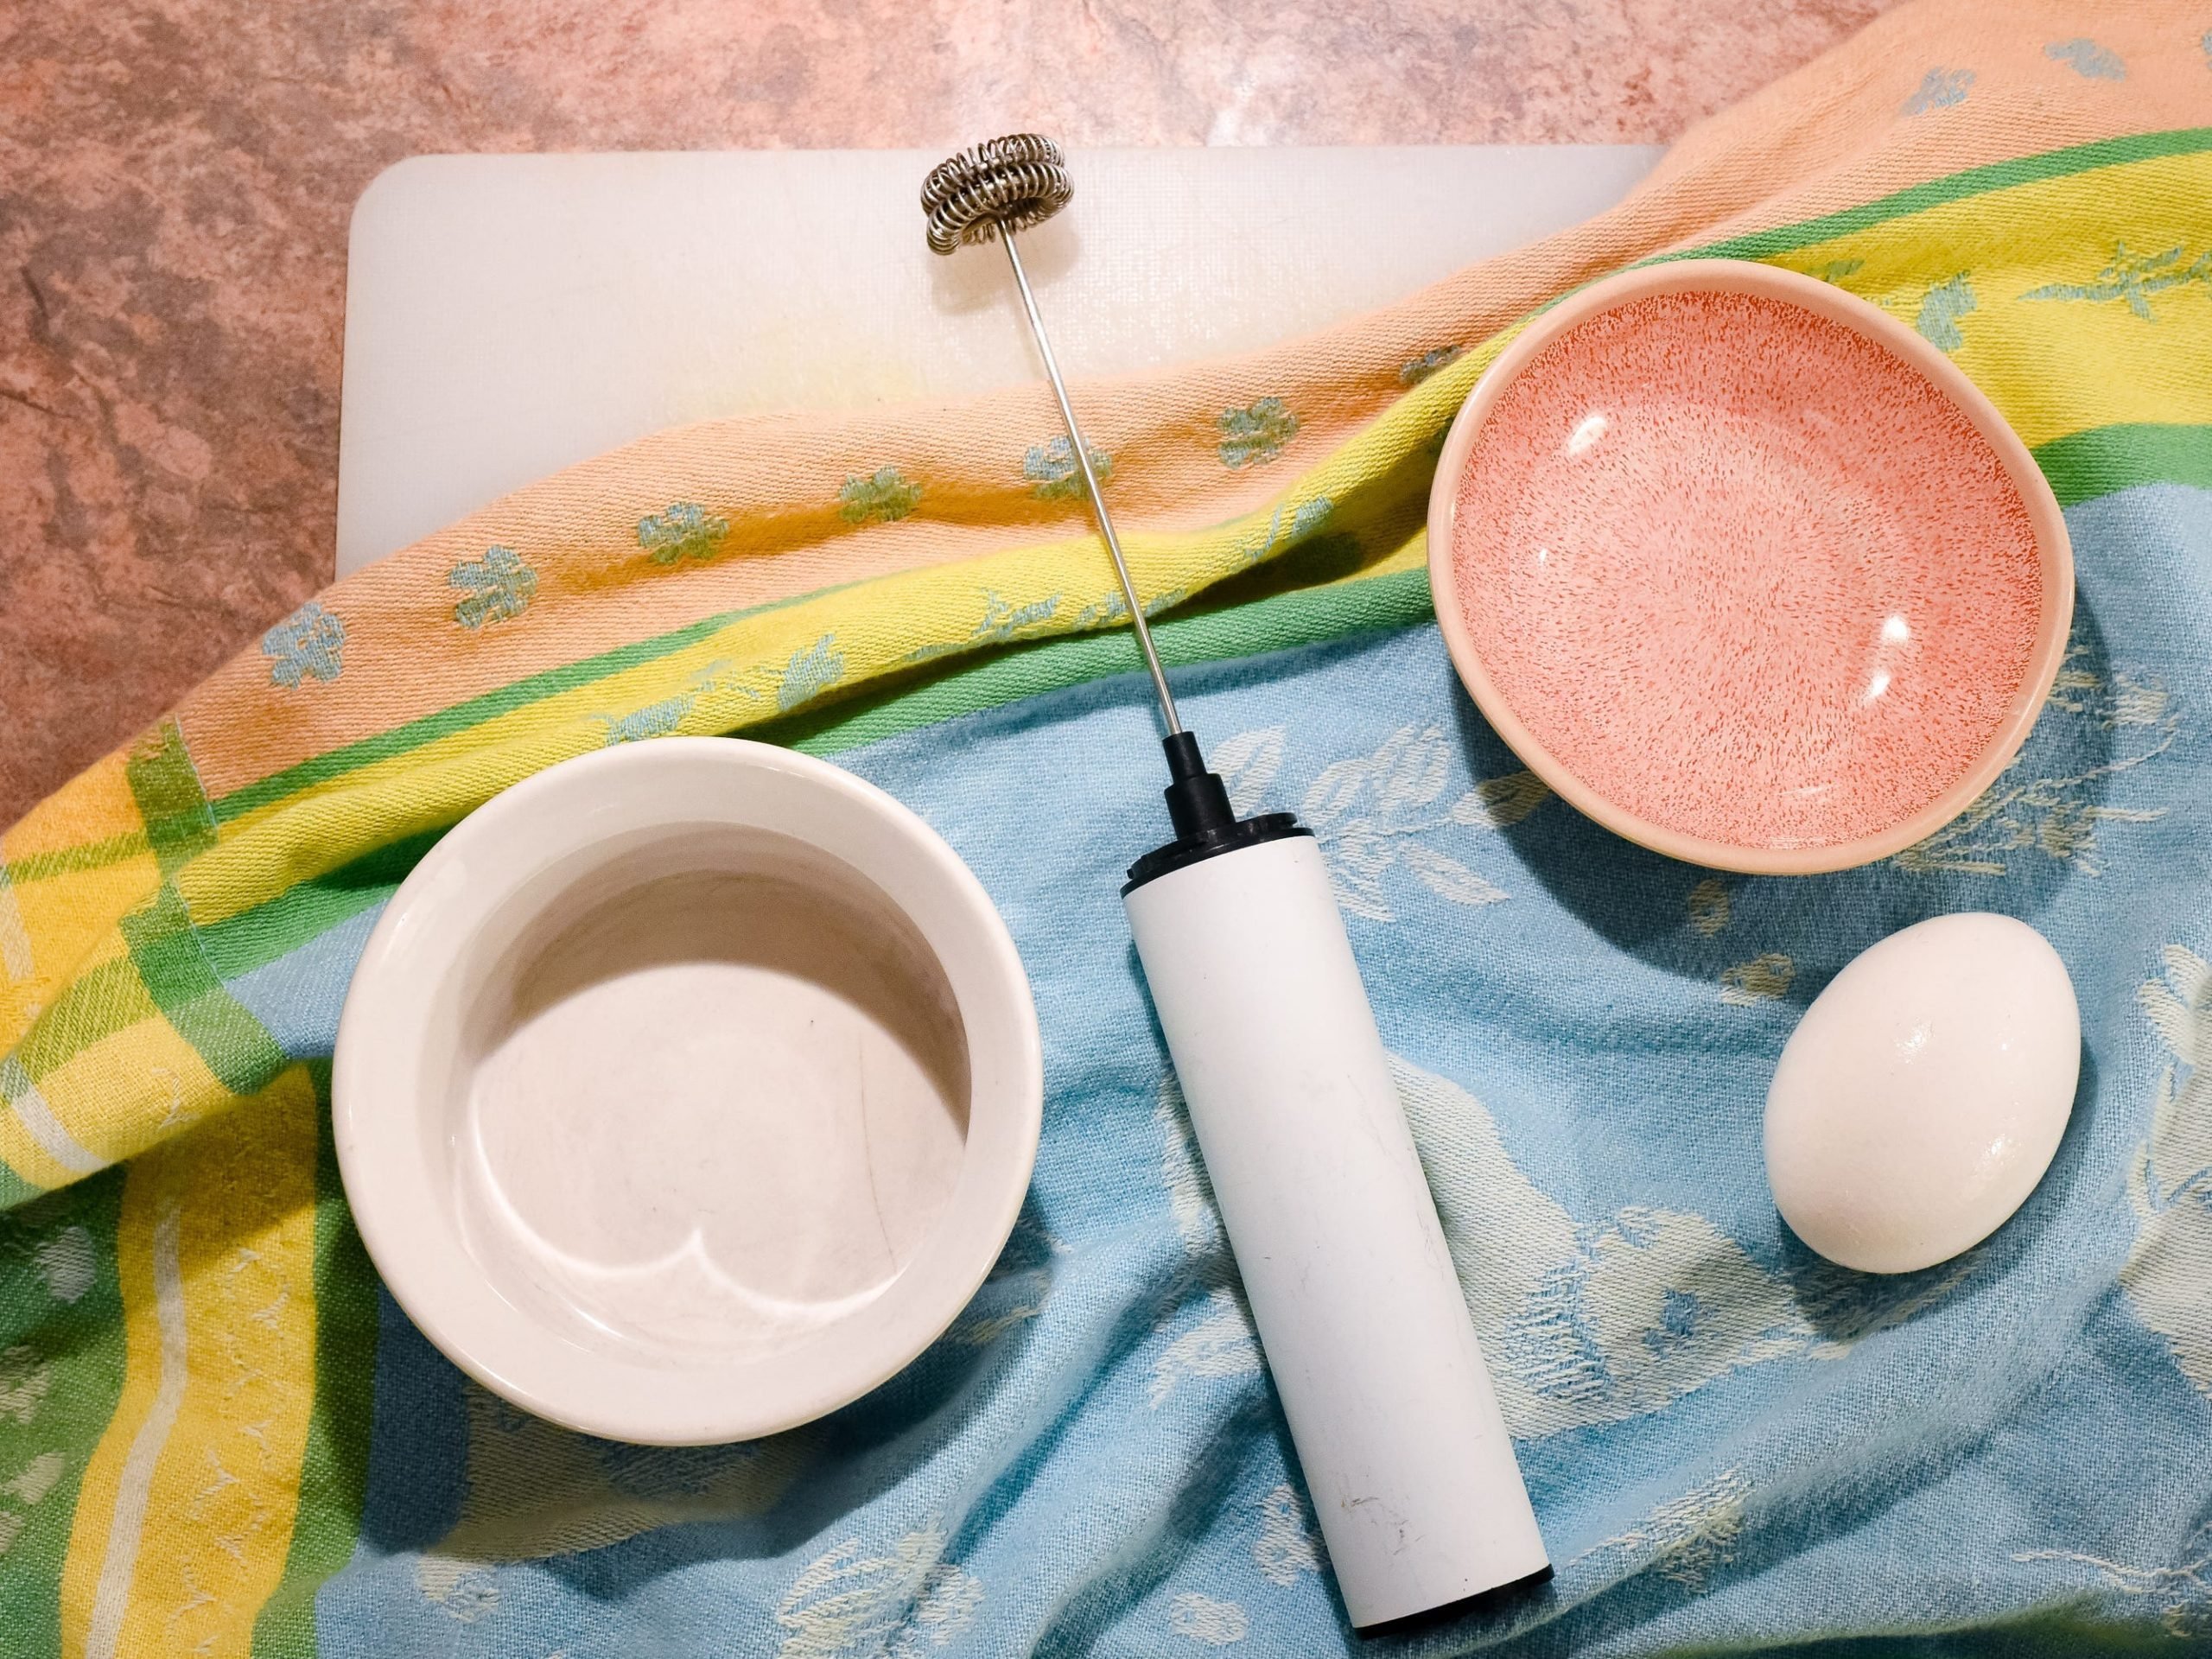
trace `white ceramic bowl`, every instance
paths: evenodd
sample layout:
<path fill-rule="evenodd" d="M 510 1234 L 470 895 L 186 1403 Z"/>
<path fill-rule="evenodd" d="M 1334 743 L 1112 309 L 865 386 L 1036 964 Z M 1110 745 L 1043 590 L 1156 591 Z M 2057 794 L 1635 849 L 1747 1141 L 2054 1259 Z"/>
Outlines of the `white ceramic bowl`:
<path fill-rule="evenodd" d="M 1042 1121 L 1041 1046 L 1027 982 L 1007 930 L 976 879 L 922 819 L 878 789 L 823 761 L 741 740 L 669 739 L 607 750 L 559 765 L 502 793 L 449 832 L 401 885 L 372 935 L 342 1014 L 334 1065 L 335 1140 L 345 1185 L 365 1244 L 398 1303 L 442 1352 L 492 1390 L 551 1421 L 613 1439 L 662 1445 L 751 1440 L 824 1414 L 891 1377 L 946 1329 L 986 1276 L 1017 1219 Z"/>

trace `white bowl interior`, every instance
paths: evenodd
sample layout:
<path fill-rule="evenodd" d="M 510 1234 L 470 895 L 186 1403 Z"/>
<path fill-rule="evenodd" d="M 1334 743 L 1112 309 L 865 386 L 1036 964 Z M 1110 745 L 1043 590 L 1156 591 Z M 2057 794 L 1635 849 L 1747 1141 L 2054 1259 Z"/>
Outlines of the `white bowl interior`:
<path fill-rule="evenodd" d="M 527 1408 L 592 1433 L 663 1445 L 750 1440 L 820 1416 L 883 1382 L 942 1334 L 982 1281 L 1014 1225 L 1033 1166 L 1041 1117 L 1042 1067 L 1034 1007 L 1014 943 L 980 883 L 930 826 L 888 796 L 825 762 L 739 740 L 671 738 L 594 753 L 547 769 L 494 798 L 450 832 L 403 883 L 371 936 L 348 995 L 333 1067 L 338 1159 L 362 1239 L 394 1297 L 431 1341 L 486 1386 Z"/>
<path fill-rule="evenodd" d="M 873 881 L 832 855 L 774 831 L 724 823 L 649 827 L 575 852 L 520 887 L 486 919 L 451 969 L 461 1016 L 426 1053 L 421 1126 L 434 1184 L 448 1185 L 462 1246 L 499 1296 L 568 1342 L 655 1363 L 715 1364 L 773 1355 L 874 1300 L 915 1257 L 950 1199 L 961 1172 L 970 1094 L 967 1038 L 950 983 L 912 922 Z"/>

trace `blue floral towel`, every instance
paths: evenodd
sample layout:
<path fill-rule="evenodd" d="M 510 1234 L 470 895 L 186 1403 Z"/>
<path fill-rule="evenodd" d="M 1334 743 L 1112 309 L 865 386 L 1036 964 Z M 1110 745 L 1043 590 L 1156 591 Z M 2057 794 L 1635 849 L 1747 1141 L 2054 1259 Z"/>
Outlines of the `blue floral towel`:
<path fill-rule="evenodd" d="M 2074 650 L 2034 739 L 1983 810 L 1903 861 L 1828 878 L 1718 877 L 1630 848 L 1549 797 L 1474 715 L 1427 625 L 1186 672 L 1185 702 L 1245 807 L 1301 810 L 1327 854 L 1559 1575 L 1528 1601 L 1405 1640 L 1421 1652 L 1637 1653 L 1765 1647 L 1833 1633 L 1964 1632 L 1944 1649 L 2074 1652 L 2085 1642 L 2212 1630 L 2212 849 L 2204 811 L 2212 791 L 2212 493 L 2163 484 L 2109 495 L 2069 513 L 2082 575 Z M 387 1306 L 368 1501 L 356 1556 L 321 1592 L 321 1644 L 331 1654 L 940 1655 L 1376 1652 L 1346 1629 L 1128 941 L 1116 891 L 1122 865 L 1160 836 L 1152 719 L 1142 682 L 1125 676 L 890 738 L 841 758 L 923 811 L 978 871 L 1011 925 L 1034 980 L 1046 1044 L 1049 1115 L 1031 1204 L 995 1276 L 944 1343 L 880 1392 L 817 1426 L 752 1448 L 647 1452 L 578 1440 L 520 1415 L 465 1382 Z M 1761 1173 L 1760 1116 L 1768 1075 L 1797 1014 L 1855 951 L 1909 922 L 1967 907 L 2018 914 L 2054 940 L 2075 980 L 2086 1035 L 2081 1097 L 2052 1171 L 2018 1217 L 1962 1259 L 1899 1280 L 1854 1275 L 1811 1258 L 1778 1223 Z"/>

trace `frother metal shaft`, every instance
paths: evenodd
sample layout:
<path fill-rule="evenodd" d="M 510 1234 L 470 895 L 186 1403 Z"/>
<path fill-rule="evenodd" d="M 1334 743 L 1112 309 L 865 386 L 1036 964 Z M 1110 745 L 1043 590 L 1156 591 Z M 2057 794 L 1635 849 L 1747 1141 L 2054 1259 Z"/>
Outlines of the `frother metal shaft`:
<path fill-rule="evenodd" d="M 1071 402 L 1011 229 L 1002 229 L 1000 234 L 1027 319 L 1062 416 L 1075 465 L 1078 468 L 1108 550 L 1128 610 L 1131 625 L 1154 684 L 1168 735 L 1184 730 L 1112 519 L 1090 459 L 1089 448 Z"/>
<path fill-rule="evenodd" d="M 1073 194 L 1059 146 L 1039 134 L 1015 134 L 986 141 L 958 152 L 931 171 L 920 194 L 930 245 L 934 252 L 948 255 L 962 245 L 997 238 L 1002 241 L 1023 306 L 1063 419 L 1074 466 L 1079 473 L 1113 563 L 1135 634 L 1155 690 L 1168 739 L 1179 738 L 1184 730 L 1122 546 L 1017 246 L 1015 233 L 1042 223 L 1065 206 Z"/>

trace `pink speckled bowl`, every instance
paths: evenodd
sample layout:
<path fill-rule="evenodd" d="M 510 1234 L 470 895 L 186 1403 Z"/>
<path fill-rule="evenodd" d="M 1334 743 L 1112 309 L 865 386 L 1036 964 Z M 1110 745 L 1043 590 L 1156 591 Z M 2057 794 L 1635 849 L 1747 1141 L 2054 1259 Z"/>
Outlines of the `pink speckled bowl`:
<path fill-rule="evenodd" d="M 1439 622 L 1459 677 L 1499 734 L 1558 794 L 1618 835 L 1686 861 L 1753 874 L 1808 874 L 1846 868 L 1895 855 L 1955 818 L 2005 768 L 2025 740 L 2065 653 L 2074 594 L 2070 547 L 2058 505 L 2028 452 L 1991 404 L 1936 347 L 1886 314 L 1823 282 L 1758 264 L 1708 259 L 1636 269 L 1580 289 L 1530 322 L 1478 382 L 1448 434 L 1430 496 L 1429 563 Z"/>

